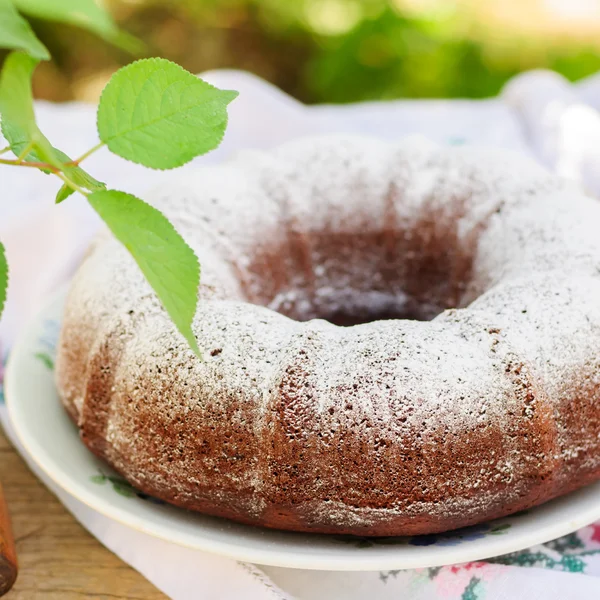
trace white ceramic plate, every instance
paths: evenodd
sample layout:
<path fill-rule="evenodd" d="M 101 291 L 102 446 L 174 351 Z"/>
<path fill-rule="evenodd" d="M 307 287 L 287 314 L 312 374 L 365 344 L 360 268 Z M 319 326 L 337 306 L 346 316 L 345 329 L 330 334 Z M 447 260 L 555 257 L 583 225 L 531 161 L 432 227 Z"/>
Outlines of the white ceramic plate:
<path fill-rule="evenodd" d="M 399 538 L 360 538 L 281 532 L 235 524 L 226 520 L 194 514 L 162 503 L 138 493 L 87 450 L 79 440 L 77 429 L 64 412 L 58 398 L 53 379 L 52 366 L 64 298 L 64 292 L 56 297 L 22 335 L 11 355 L 6 374 L 6 398 L 12 424 L 29 457 L 61 488 L 95 510 L 133 528 L 177 544 L 254 563 L 284 567 L 329 570 L 388 570 L 438 566 L 487 558 L 520 550 L 567 534 L 600 518 L 600 482 L 525 513 L 477 526 L 440 535 Z"/>

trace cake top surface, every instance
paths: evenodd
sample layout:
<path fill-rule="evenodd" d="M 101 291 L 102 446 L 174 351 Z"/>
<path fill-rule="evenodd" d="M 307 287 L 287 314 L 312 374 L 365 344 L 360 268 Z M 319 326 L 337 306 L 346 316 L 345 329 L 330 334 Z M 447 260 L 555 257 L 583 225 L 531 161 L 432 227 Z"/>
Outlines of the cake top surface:
<path fill-rule="evenodd" d="M 474 147 L 441 147 L 418 138 L 391 144 L 364 138 L 338 136 L 294 141 L 269 154 L 246 151 L 226 165 L 185 172 L 178 181 L 154 190 L 147 199 L 166 214 L 198 255 L 203 271 L 194 330 L 205 359 L 197 360 L 169 320 L 127 252 L 108 234 L 99 239 L 76 277 L 67 310 L 83 323 L 94 315 L 93 347 L 109 338 L 121 356 L 114 384 L 135 396 L 137 381 L 151 381 L 150 396 L 172 388 L 178 391 L 156 409 L 175 415 L 190 413 L 200 403 L 252 428 L 258 438 L 269 428 L 281 393 L 290 401 L 281 417 L 300 438 L 318 434 L 334 441 L 343 427 L 372 448 L 383 448 L 394 439 L 411 451 L 445 447 L 458 432 L 472 432 L 473 439 L 513 429 L 515 421 L 549 419 L 548 410 L 559 410 L 570 393 L 600 381 L 596 349 L 600 340 L 600 206 L 569 184 L 519 156 Z M 108 435 L 125 443 L 130 433 L 115 409 Z M 511 479 L 520 459 L 516 451 L 496 467 L 500 476 Z M 573 432 L 560 432 L 559 453 L 579 452 L 572 442 Z M 253 419 L 234 408 L 241 397 L 252 405 Z M 534 399 L 523 414 L 514 412 L 529 394 Z M 244 478 L 257 477 L 251 472 L 229 475 Z M 327 320 L 358 325 L 339 327 Z"/>

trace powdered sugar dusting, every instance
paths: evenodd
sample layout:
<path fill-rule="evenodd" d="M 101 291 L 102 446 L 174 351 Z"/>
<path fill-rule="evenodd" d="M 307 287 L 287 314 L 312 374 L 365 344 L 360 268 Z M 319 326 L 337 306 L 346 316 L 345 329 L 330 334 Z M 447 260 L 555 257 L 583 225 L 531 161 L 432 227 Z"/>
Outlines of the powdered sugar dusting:
<path fill-rule="evenodd" d="M 213 514 L 290 529 L 383 535 L 437 531 L 516 511 L 586 483 L 600 475 L 600 301 L 600 205 L 524 159 L 489 150 L 439 147 L 417 138 L 391 144 L 362 138 L 335 137 L 304 140 L 286 145 L 271 154 L 247 153 L 229 165 L 189 172 L 176 183 L 155 191 L 148 199 L 165 212 L 201 258 L 202 282 L 194 330 L 206 359 L 198 362 L 168 319 L 130 257 L 112 237 L 98 242 L 77 274 L 68 302 L 58 361 L 58 389 L 88 443 L 137 486 L 174 503 Z M 337 327 L 319 318 L 389 314 L 420 319 L 380 320 L 352 327 Z"/>

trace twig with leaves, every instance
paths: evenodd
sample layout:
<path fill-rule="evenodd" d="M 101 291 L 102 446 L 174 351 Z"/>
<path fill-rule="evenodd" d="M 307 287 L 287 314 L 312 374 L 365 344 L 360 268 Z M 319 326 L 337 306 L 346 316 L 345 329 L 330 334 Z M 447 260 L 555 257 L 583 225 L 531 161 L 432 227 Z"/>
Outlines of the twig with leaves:
<path fill-rule="evenodd" d="M 227 125 L 227 105 L 237 96 L 237 92 L 217 89 L 168 60 L 156 58 L 139 60 L 117 71 L 104 89 L 98 107 L 97 120 L 99 143 L 75 160 L 53 146 L 40 130 L 35 119 L 31 80 L 38 62 L 49 58 L 48 52 L 16 9 L 40 16 L 87 26 L 109 40 L 132 45 L 131 38 L 120 32 L 105 13 L 91 0 L 62 0 L 56 3 L 48 0 L 0 0 L 0 47 L 16 48 L 6 59 L 0 75 L 0 106 L 1 130 L 9 145 L 0 151 L 0 164 L 39 169 L 60 179 L 62 184 L 55 198 L 58 204 L 76 192 L 83 195 L 116 237 L 130 252 L 176 326 L 196 354 L 201 355 L 192 328 L 200 276 L 200 265 L 193 251 L 161 212 L 134 195 L 111 189 L 88 173 L 80 165 L 85 159 L 104 146 L 120 157 L 154 169 L 176 168 L 213 149 L 220 143 Z M 0 242 L 0 315 L 5 301 L 8 283 L 8 267 L 3 246 Z M 59 8 L 51 15 L 49 5 Z M 102 18 L 95 20 L 96 11 L 100 11 Z M 14 158 L 5 158 L 10 151 Z"/>

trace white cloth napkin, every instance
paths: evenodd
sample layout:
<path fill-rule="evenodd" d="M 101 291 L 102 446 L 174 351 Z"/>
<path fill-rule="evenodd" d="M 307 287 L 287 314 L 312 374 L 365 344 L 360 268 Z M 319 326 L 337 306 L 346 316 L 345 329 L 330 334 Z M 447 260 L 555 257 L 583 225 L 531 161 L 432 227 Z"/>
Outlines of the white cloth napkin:
<path fill-rule="evenodd" d="M 533 156 L 558 173 L 578 181 L 593 194 L 600 197 L 600 75 L 574 85 L 550 72 L 531 72 L 515 78 L 498 98 L 480 101 L 401 101 L 340 106 L 304 106 L 256 77 L 235 71 L 214 71 L 203 76 L 220 87 L 240 90 L 240 97 L 231 107 L 230 125 L 220 149 L 191 163 L 216 163 L 241 148 L 269 148 L 291 138 L 314 133 L 352 132 L 392 139 L 417 132 L 445 144 L 475 143 L 506 148 Z M 175 600 L 362 600 L 415 599 L 506 600 L 510 599 L 557 600 L 600 598 L 600 523 L 556 541 L 500 560 L 414 571 L 358 573 L 319 572 L 255 566 L 177 546 L 141 533 L 108 519 L 57 488 L 31 466 L 73 514 L 99 540 Z M 59 185 L 49 176 L 0 166 L 0 238 L 6 246 L 12 272 L 6 313 L 0 325 L 0 342 L 6 351 L 23 323 L 39 309 L 53 289 L 69 278 L 99 223 L 82 198 L 73 197 L 59 206 L 52 205 L 53 193 Z M 48 137 L 72 155 L 77 155 L 96 143 L 94 106 L 74 103 L 57 105 L 39 102 L 37 108 L 39 120 Z M 155 182 L 178 176 L 176 172 L 152 172 L 117 158 L 103 150 L 89 159 L 88 168 L 97 178 L 110 182 L 110 186 L 142 195 Z M 14 442 L 10 424 L 0 397 L 0 420 Z"/>

